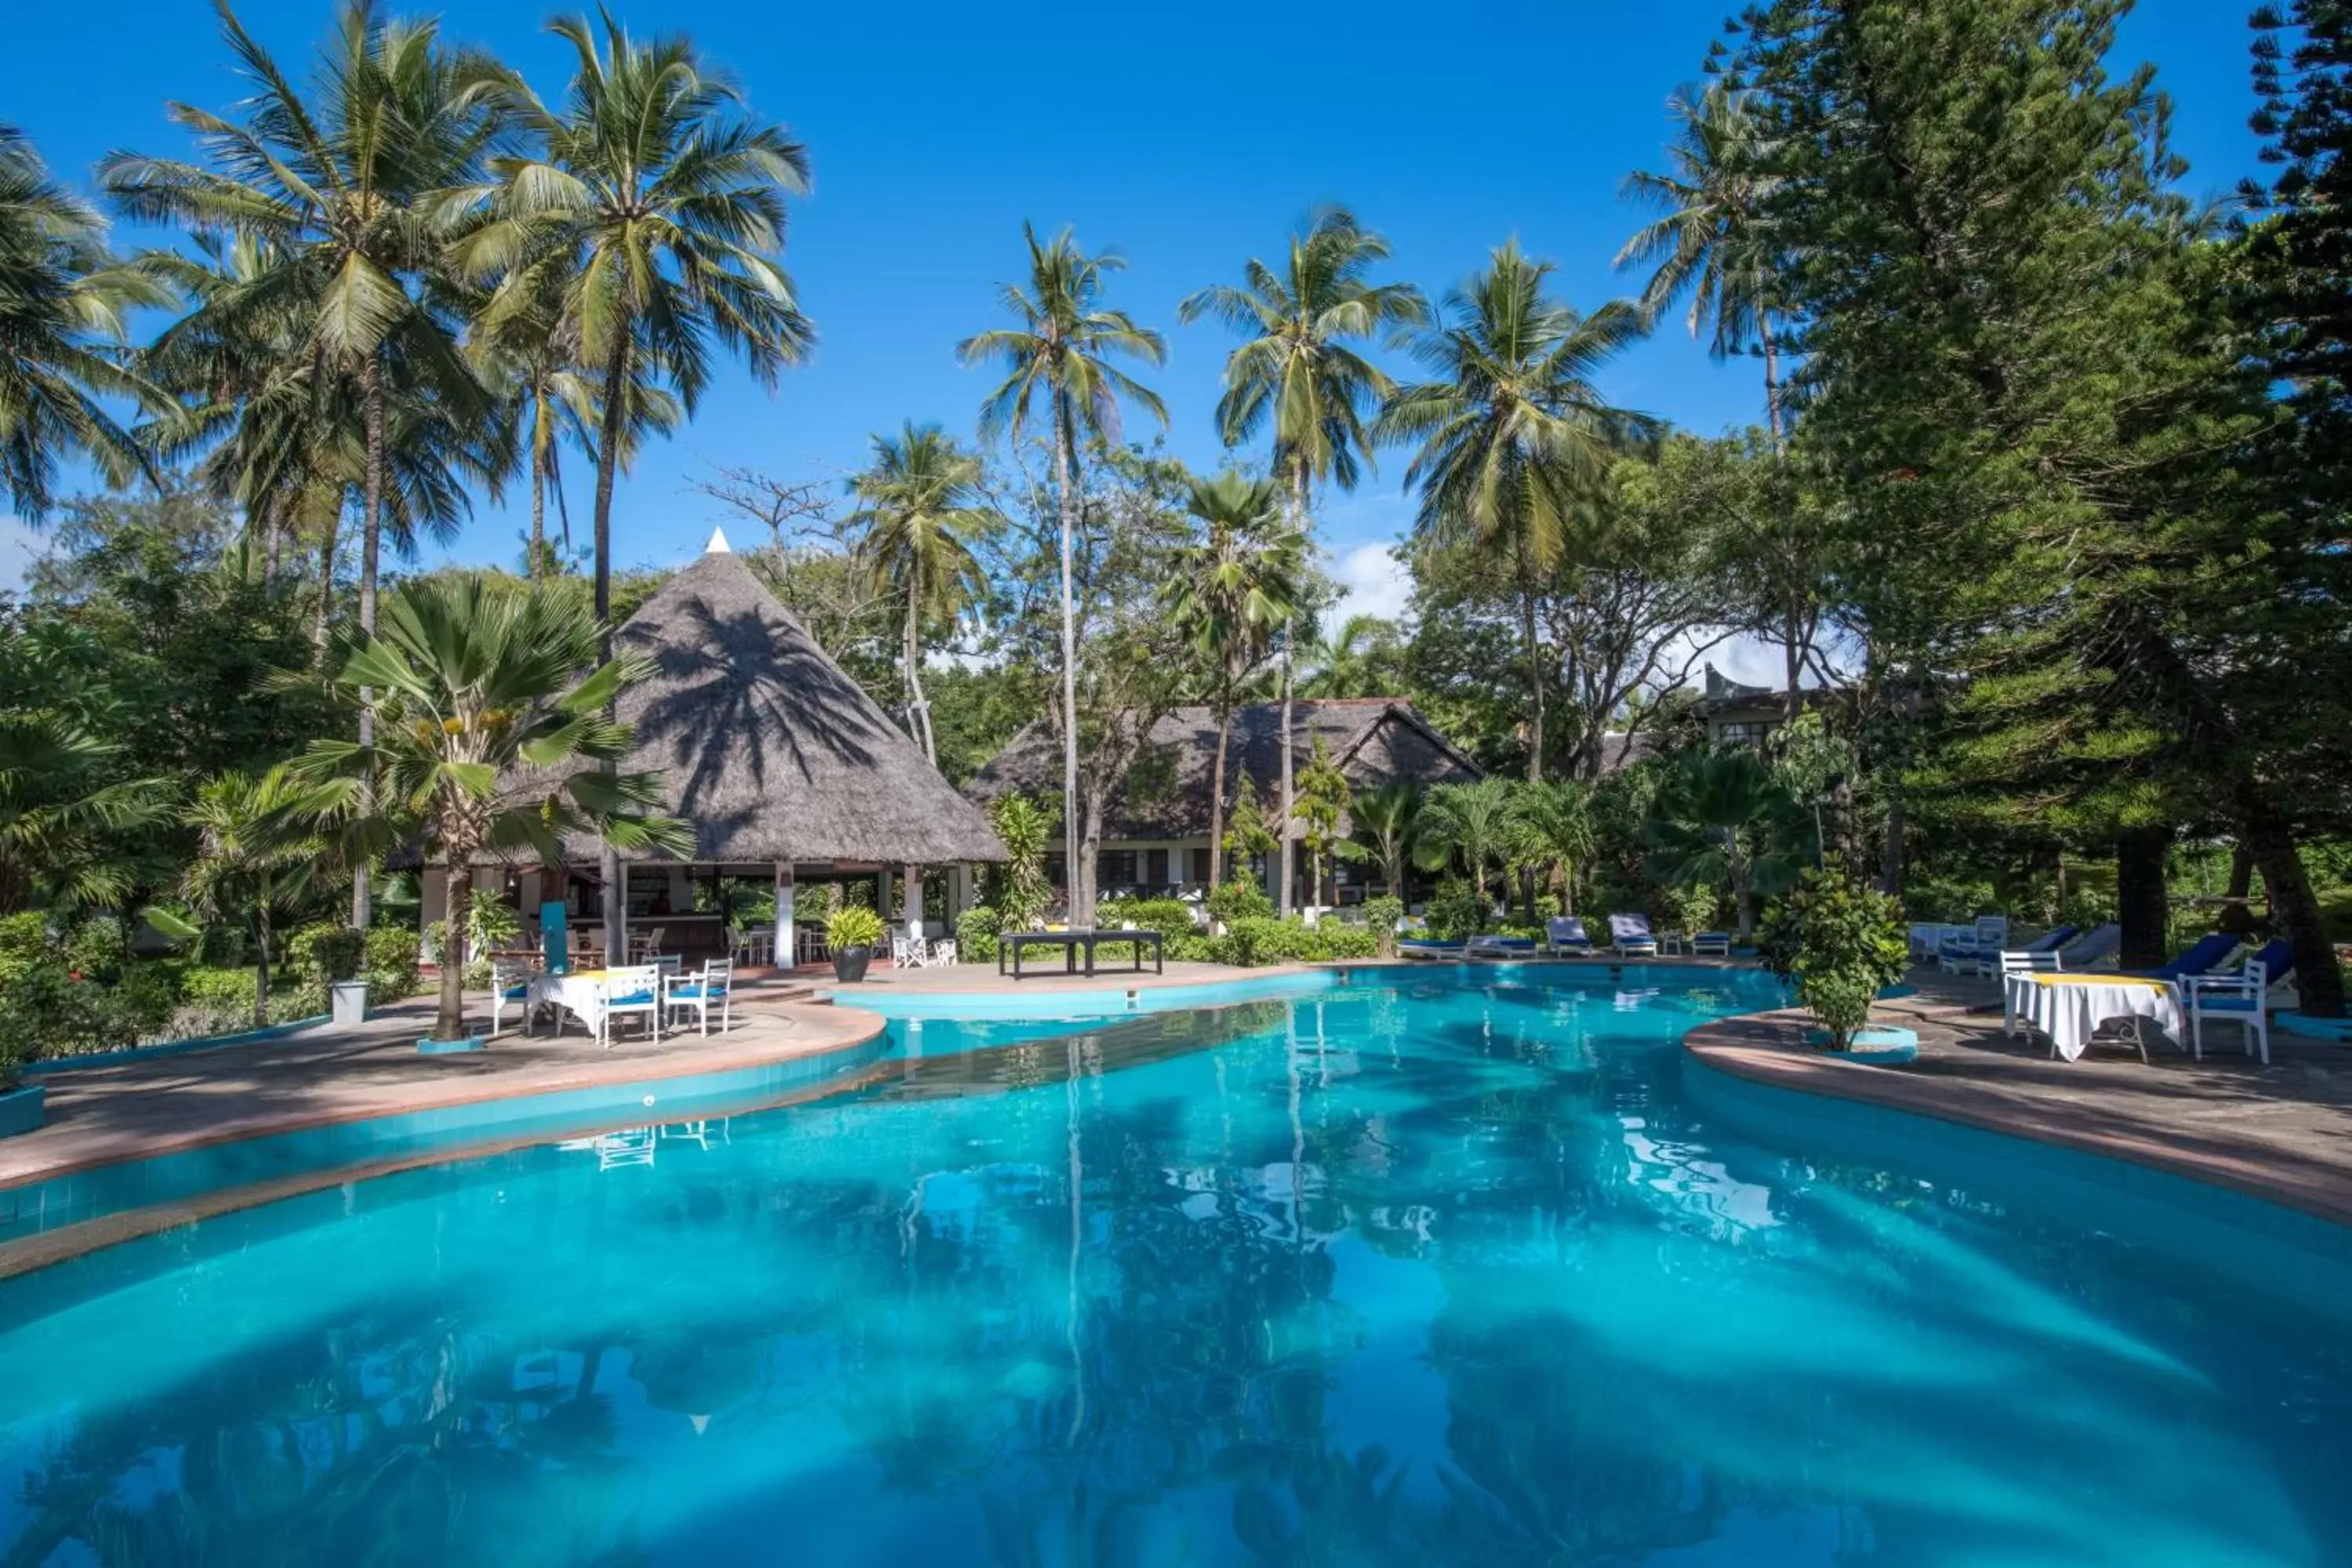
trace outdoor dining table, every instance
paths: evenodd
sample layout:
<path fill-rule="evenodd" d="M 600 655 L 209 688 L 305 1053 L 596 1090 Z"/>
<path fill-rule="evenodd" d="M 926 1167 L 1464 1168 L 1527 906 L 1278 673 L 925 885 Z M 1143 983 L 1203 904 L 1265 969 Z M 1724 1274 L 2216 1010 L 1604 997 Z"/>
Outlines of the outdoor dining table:
<path fill-rule="evenodd" d="M 592 1037 L 601 1033 L 607 993 L 605 969 L 571 971 L 563 973 L 542 973 L 532 976 L 528 987 L 526 1017 L 541 1005 L 551 1005 L 583 1020 Z M 561 1035 L 562 1024 L 559 1016 L 556 1031 Z"/>
<path fill-rule="evenodd" d="M 2057 1053 L 2069 1061 L 2079 1059 L 2100 1024 L 2115 1019 L 2130 1018 L 2136 1029 L 2151 1020 L 2176 1044 L 2185 1037 L 2184 1013 L 2177 989 L 2167 981 L 2116 974 L 2041 971 L 2011 973 L 2006 979 L 2009 1012 L 2050 1037 Z"/>
<path fill-rule="evenodd" d="M 1077 959 L 1082 950 L 1085 957 L 1084 973 L 1090 978 L 1096 974 L 1096 948 L 1102 943 L 1133 943 L 1133 973 L 1140 973 L 1142 947 L 1147 942 L 1153 950 L 1156 973 L 1164 973 L 1164 942 L 1161 933 L 1153 931 L 1087 929 L 1057 931 L 1044 931 L 1007 933 L 1001 942 L 998 953 L 1000 975 L 1005 973 L 1008 955 L 1011 961 L 1011 976 L 1016 980 L 1023 978 L 1022 952 L 1030 946 L 1059 946 L 1066 953 L 1065 973 L 1077 973 Z"/>

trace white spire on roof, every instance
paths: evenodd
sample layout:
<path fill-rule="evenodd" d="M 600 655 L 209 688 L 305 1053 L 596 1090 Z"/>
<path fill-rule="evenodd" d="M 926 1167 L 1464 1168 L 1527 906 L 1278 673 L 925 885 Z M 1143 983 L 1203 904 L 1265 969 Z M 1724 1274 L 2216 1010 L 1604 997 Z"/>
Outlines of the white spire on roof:
<path fill-rule="evenodd" d="M 731 553 L 731 548 L 723 531 L 723 528 L 715 527 L 712 534 L 706 547 L 706 553 Z"/>

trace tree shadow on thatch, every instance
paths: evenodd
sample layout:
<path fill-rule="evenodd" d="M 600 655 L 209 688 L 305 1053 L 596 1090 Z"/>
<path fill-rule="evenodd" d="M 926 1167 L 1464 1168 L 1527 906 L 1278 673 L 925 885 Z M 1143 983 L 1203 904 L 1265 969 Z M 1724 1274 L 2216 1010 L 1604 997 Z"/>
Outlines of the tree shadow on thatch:
<path fill-rule="evenodd" d="M 898 739 L 862 692 L 804 637 L 791 637 L 752 607 L 725 608 L 698 598 L 680 605 L 649 650 L 656 670 L 625 709 L 635 727 L 638 747 L 667 773 L 666 795 L 698 826 L 698 849 L 707 855 L 753 826 L 787 795 L 794 813 L 824 819 L 848 805 L 854 820 L 870 820 L 875 795 L 904 790 L 904 777 L 884 765 L 890 741 Z M 924 811 L 926 803 L 904 803 L 908 810 Z"/>

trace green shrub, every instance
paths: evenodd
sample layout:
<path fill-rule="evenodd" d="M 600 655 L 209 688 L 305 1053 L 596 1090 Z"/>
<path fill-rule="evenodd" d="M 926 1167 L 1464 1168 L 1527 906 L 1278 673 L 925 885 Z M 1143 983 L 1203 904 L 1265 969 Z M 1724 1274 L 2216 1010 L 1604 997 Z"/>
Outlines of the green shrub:
<path fill-rule="evenodd" d="M 882 920 L 871 910 L 858 905 L 849 905 L 835 910 L 828 919 L 826 924 L 828 944 L 836 954 L 848 947 L 877 947 L 884 940 L 885 929 Z"/>
<path fill-rule="evenodd" d="M 247 962 L 247 941 L 246 933 L 241 928 L 222 924 L 212 924 L 205 927 L 198 936 L 194 955 L 196 963 L 206 967 L 233 968 Z"/>
<path fill-rule="evenodd" d="M 1309 932 L 1311 950 L 1306 956 L 1316 962 L 1334 962 L 1367 959 L 1378 956 L 1381 949 L 1380 934 L 1369 924 L 1360 925 L 1327 919 Z"/>
<path fill-rule="evenodd" d="M 112 989 L 109 1003 L 118 1026 L 115 1032 L 134 1042 L 156 1037 L 166 1029 L 183 999 L 185 962 L 174 959 L 150 959 L 128 963 Z"/>
<path fill-rule="evenodd" d="M 374 926 L 366 932 L 364 947 L 370 1005 L 379 1005 L 405 999 L 418 991 L 421 942 L 419 933 L 404 926 Z"/>
<path fill-rule="evenodd" d="M 1373 957 L 1378 950 L 1378 935 L 1371 928 L 1329 920 L 1311 928 L 1297 918 L 1246 917 L 1231 922 L 1223 935 L 1206 943 L 1202 956 L 1212 961 L 1249 967 L 1277 963 L 1333 962 Z M 1180 956 L 1171 944 L 1171 957 Z"/>
<path fill-rule="evenodd" d="M 1393 897 L 1381 897 L 1368 900 L 1363 906 L 1366 928 L 1373 934 L 1377 956 L 1393 956 L 1398 922 L 1404 917 L 1403 900 Z"/>
<path fill-rule="evenodd" d="M 1192 905 L 1178 898 L 1125 899 L 1101 900 L 1098 906 L 1097 924 L 1112 929 L 1129 922 L 1138 930 L 1157 931 L 1169 939 L 1198 928 Z"/>
<path fill-rule="evenodd" d="M 1291 945 L 1284 922 L 1271 917 L 1244 916 L 1229 921 L 1216 949 L 1220 962 L 1249 968 L 1286 961 Z"/>
<path fill-rule="evenodd" d="M 1798 887 L 1769 909 L 1759 931 L 1759 948 L 1767 968 L 1796 988 L 1798 998 L 1831 1033 L 1833 1049 L 1847 1049 L 1853 1033 L 1864 1026 L 1879 990 L 1901 978 L 1907 965 L 1907 938 L 1899 904 L 1892 898 L 1849 879 L 1836 857 L 1831 856 L 1822 868 L 1805 870 Z"/>
<path fill-rule="evenodd" d="M 1664 889 L 1662 897 L 1670 928 L 1694 933 L 1715 930 L 1719 900 L 1717 889 L 1711 886 L 1693 885 Z"/>
<path fill-rule="evenodd" d="M 996 958 L 999 945 L 1001 916 L 995 909 L 982 903 L 967 910 L 958 918 L 956 928 L 959 960 L 967 963 L 989 963 Z"/>
<path fill-rule="evenodd" d="M 289 963 L 321 983 L 320 995 L 324 994 L 324 983 L 352 978 L 360 973 L 367 956 L 367 934 L 339 923 L 320 922 L 300 929 L 289 943 Z"/>
<path fill-rule="evenodd" d="M 73 927 L 63 944 L 68 969 L 83 981 L 111 984 L 119 978 L 129 958 L 126 936 L 121 922 L 113 917 L 102 915 L 88 918 Z"/>
<path fill-rule="evenodd" d="M 1424 920 L 1430 935 L 1440 940 L 1458 940 L 1480 934 L 1489 915 L 1486 901 L 1469 883 L 1449 879 L 1442 883 L 1424 907 Z"/>
<path fill-rule="evenodd" d="M 1206 897 L 1204 907 L 1213 920 L 1229 926 L 1237 921 L 1273 918 L 1274 906 L 1258 883 L 1249 877 L 1244 876 L 1226 879 Z"/>

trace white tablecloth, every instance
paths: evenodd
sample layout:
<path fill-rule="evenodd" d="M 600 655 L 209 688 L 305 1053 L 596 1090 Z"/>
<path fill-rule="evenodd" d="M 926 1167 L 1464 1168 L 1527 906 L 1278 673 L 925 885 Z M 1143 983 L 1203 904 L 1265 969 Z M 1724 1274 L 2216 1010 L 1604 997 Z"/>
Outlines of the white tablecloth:
<path fill-rule="evenodd" d="M 526 1001 L 533 1009 L 542 1004 L 551 1004 L 580 1018 L 592 1035 L 601 1032 L 606 992 L 604 971 L 584 971 L 558 975 L 543 973 L 531 978 Z"/>
<path fill-rule="evenodd" d="M 2098 1025 L 2111 1018 L 2153 1019 L 2176 1043 L 2185 1037 L 2184 1016 L 2178 993 L 2170 984 L 2116 976 L 2016 973 L 2006 977 L 2010 1012 L 2049 1036 L 2062 1057 L 2070 1061 L 2079 1058 Z"/>

